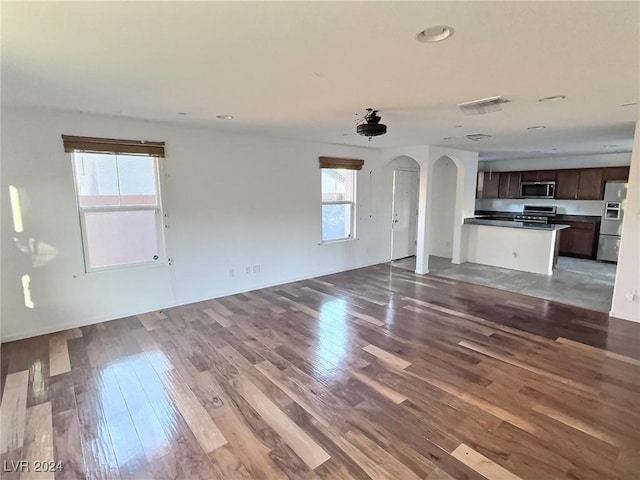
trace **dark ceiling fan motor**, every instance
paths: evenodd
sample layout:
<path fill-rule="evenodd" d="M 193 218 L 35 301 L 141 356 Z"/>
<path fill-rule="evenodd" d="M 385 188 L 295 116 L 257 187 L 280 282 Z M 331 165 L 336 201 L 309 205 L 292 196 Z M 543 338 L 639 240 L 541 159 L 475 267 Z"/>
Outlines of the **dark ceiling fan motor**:
<path fill-rule="evenodd" d="M 387 126 L 383 124 L 379 123 L 382 118 L 378 115 L 378 111 L 371 108 L 367 108 L 366 111 L 367 112 L 364 117 L 364 122 L 357 125 L 356 131 L 360 135 L 367 136 L 370 142 L 372 137 L 386 134 L 387 130 Z"/>

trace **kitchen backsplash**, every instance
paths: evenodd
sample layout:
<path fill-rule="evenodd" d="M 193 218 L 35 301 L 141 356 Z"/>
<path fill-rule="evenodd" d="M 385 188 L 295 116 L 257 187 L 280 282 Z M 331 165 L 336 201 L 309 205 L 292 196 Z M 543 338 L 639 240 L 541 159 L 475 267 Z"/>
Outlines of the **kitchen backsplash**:
<path fill-rule="evenodd" d="M 475 205 L 476 210 L 482 210 L 512 212 L 522 212 L 524 205 L 557 206 L 557 214 L 602 216 L 605 202 L 602 200 L 565 200 L 543 199 L 477 199 Z"/>

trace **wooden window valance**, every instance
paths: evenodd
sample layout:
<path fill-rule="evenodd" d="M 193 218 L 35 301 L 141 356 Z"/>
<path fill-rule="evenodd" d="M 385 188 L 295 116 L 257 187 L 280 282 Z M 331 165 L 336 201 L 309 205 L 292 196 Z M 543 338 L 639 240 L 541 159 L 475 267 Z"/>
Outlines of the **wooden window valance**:
<path fill-rule="evenodd" d="M 365 160 L 342 158 L 328 157 L 320 156 L 319 159 L 319 164 L 320 168 L 344 169 L 357 170 L 361 170 Z"/>
<path fill-rule="evenodd" d="M 84 152 L 122 154 L 145 155 L 163 157 L 165 156 L 165 142 L 158 142 L 102 138 L 62 135 L 62 138 L 65 152 L 83 151 Z"/>

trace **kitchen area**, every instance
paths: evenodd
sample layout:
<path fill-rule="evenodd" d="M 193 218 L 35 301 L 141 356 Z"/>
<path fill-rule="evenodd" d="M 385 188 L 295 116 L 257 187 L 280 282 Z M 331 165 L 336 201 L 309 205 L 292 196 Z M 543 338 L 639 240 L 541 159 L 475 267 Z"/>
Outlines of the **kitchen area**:
<path fill-rule="evenodd" d="M 559 236 L 558 254 L 563 256 L 612 262 L 617 262 L 625 203 L 629 167 L 613 167 L 505 172 L 479 171 L 476 195 L 476 217 L 545 225 L 569 225 Z M 502 206 L 506 210 L 496 210 Z"/>
<path fill-rule="evenodd" d="M 607 312 L 610 308 L 624 212 L 629 166 L 606 166 L 601 167 L 505 171 L 486 170 L 478 173 L 475 216 L 464 220 L 468 241 L 468 263 L 457 266 L 437 257 L 429 270 L 433 274 L 494 287 Z"/>

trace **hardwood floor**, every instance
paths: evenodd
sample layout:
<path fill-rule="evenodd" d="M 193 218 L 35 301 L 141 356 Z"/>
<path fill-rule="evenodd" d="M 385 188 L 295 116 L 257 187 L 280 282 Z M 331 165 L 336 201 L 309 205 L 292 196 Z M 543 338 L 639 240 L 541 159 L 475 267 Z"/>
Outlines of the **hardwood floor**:
<path fill-rule="evenodd" d="M 507 292 L 381 265 L 112 321 L 2 345 L 1 457 L 3 478 L 58 478 L 303 479 L 482 480 L 634 479 L 640 477 L 640 324 L 611 319 L 597 312 Z"/>

